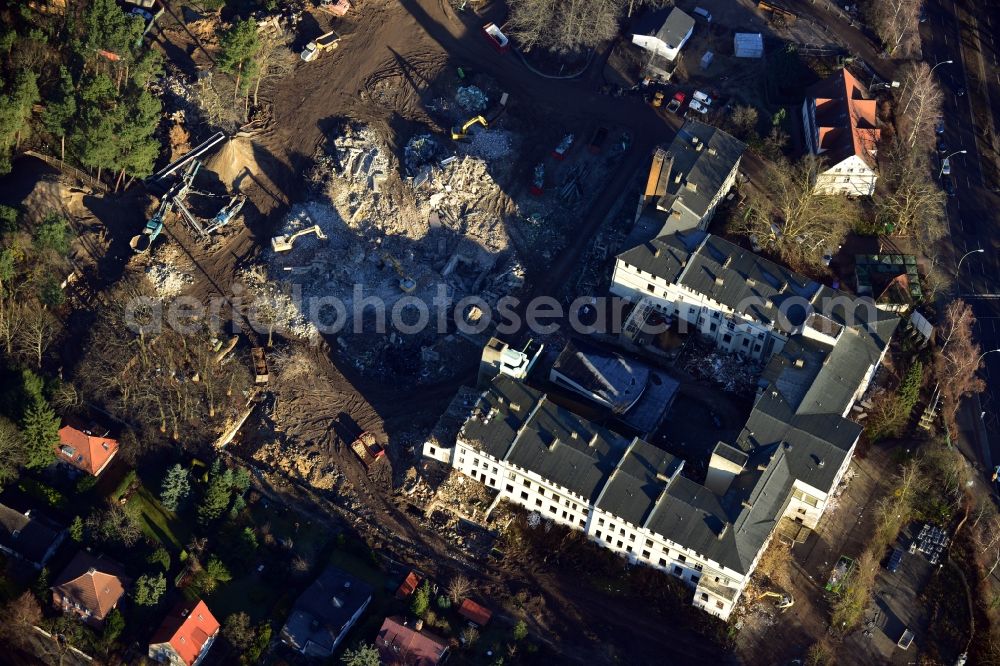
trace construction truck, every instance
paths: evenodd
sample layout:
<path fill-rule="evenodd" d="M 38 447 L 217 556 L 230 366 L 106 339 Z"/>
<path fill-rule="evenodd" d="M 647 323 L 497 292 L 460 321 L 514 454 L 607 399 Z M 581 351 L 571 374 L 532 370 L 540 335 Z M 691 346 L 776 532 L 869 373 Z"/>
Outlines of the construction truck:
<path fill-rule="evenodd" d="M 481 124 L 483 128 L 487 128 L 495 122 L 504 112 L 510 95 L 506 92 L 502 94 L 498 107 L 487 117 L 482 115 L 474 116 L 462 125 L 453 127 L 451 131 L 451 138 L 456 141 L 468 138 L 470 128 L 477 124 Z"/>
<path fill-rule="evenodd" d="M 272 250 L 277 253 L 286 252 L 291 250 L 296 239 L 312 233 L 320 240 L 327 240 L 327 236 L 318 225 L 314 225 L 295 232 L 290 235 L 280 235 L 272 238 L 271 241 Z"/>
<path fill-rule="evenodd" d="M 310 62 L 316 58 L 321 51 L 335 50 L 339 44 L 339 36 L 335 31 L 331 31 L 316 38 L 315 40 L 308 43 L 300 55 L 301 59 L 306 62 Z"/>
<path fill-rule="evenodd" d="M 376 441 L 375 437 L 371 432 L 364 431 L 352 442 L 351 447 L 366 470 L 370 470 L 372 466 L 385 456 L 385 450 Z"/>

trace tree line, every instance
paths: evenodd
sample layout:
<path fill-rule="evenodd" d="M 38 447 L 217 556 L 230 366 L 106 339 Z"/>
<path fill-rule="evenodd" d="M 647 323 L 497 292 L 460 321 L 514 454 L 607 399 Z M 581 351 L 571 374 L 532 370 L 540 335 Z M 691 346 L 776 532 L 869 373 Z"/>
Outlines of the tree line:
<path fill-rule="evenodd" d="M 39 13 L 30 9 L 27 2 L 15 4 L 7 10 L 6 30 L 0 34 L 0 49 L 6 56 L 0 68 L 0 173 L 10 172 L 13 151 L 30 146 L 45 147 L 65 160 L 93 170 L 100 177 L 105 170 L 113 172 L 118 183 L 127 175 L 139 178 L 150 174 L 161 147 L 154 135 L 160 121 L 161 105 L 149 86 L 162 70 L 162 60 L 158 52 L 141 46 L 143 19 L 127 13 L 113 0 L 91 0 L 85 4 L 70 3 L 64 15 Z"/>

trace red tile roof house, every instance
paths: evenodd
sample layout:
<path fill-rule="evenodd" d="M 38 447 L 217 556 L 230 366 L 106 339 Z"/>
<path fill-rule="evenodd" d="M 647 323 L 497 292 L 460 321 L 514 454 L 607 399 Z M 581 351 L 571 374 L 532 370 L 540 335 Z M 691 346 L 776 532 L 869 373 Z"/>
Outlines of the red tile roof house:
<path fill-rule="evenodd" d="M 114 609 L 123 595 L 127 580 L 120 565 L 110 559 L 94 556 L 84 551 L 80 551 L 60 574 L 51 588 L 54 606 L 67 614 L 74 615 L 96 628 L 101 628 L 109 612 Z"/>
<path fill-rule="evenodd" d="M 405 599 L 415 592 L 421 582 L 422 577 L 414 571 L 410 571 L 397 590 L 395 595 L 397 599 Z"/>
<path fill-rule="evenodd" d="M 459 614 L 479 626 L 485 626 L 490 620 L 492 615 L 491 611 L 480 605 L 470 599 L 464 599 L 458 610 Z"/>
<path fill-rule="evenodd" d="M 431 634 L 422 632 L 408 625 L 399 617 L 388 617 L 384 622 L 378 633 L 375 641 L 383 666 L 435 666 L 443 660 L 450 646 L 446 641 Z"/>
<path fill-rule="evenodd" d="M 220 624 L 209 611 L 204 601 L 198 600 L 177 605 L 166 618 L 152 638 L 149 646 L 148 657 L 159 663 L 171 664 L 173 666 L 198 666 L 212 646 L 220 630 Z"/>
<path fill-rule="evenodd" d="M 57 450 L 57 456 L 60 461 L 65 462 L 93 476 L 99 476 L 118 452 L 119 445 L 116 439 L 107 437 L 108 432 L 99 430 L 97 426 L 81 427 L 67 423 L 59 431 L 60 444 Z"/>
<path fill-rule="evenodd" d="M 844 68 L 835 74 L 811 87 L 803 104 L 803 124 L 807 148 L 811 153 L 822 156 L 826 162 L 826 169 L 818 174 L 814 192 L 821 194 L 871 196 L 875 190 L 878 142 L 881 138 L 877 115 L 877 101 L 869 97 L 868 89 Z"/>

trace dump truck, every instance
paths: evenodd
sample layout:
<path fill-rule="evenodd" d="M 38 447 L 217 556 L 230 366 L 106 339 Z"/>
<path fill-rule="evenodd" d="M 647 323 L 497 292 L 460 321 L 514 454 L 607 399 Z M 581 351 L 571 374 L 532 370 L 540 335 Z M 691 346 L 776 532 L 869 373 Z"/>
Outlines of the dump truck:
<path fill-rule="evenodd" d="M 385 456 L 384 448 L 377 443 L 375 437 L 372 433 L 365 431 L 360 434 L 351 444 L 352 449 L 359 459 L 366 470 L 369 470 Z"/>
<path fill-rule="evenodd" d="M 303 61 L 310 62 L 316 58 L 320 52 L 330 50 L 336 49 L 339 43 L 339 37 L 334 30 L 322 35 L 306 45 L 300 56 Z"/>

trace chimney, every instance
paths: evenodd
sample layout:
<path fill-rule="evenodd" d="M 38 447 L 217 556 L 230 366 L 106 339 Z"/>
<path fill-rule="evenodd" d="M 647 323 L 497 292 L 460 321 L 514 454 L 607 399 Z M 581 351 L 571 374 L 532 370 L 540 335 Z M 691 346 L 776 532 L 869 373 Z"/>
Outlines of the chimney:
<path fill-rule="evenodd" d="M 677 184 L 681 183 L 683 177 L 681 173 L 679 171 L 674 178 L 674 183 Z"/>
<path fill-rule="evenodd" d="M 656 478 L 657 480 L 665 483 L 669 483 L 671 479 L 671 477 L 663 473 L 657 473 Z"/>
<path fill-rule="evenodd" d="M 752 287 L 756 286 L 756 281 L 752 278 L 746 278 L 746 282 L 747 286 Z"/>
<path fill-rule="evenodd" d="M 710 147 L 708 150 L 708 154 L 715 156 L 717 155 L 717 151 L 714 147 Z"/>
<path fill-rule="evenodd" d="M 720 276 L 716 276 L 714 281 L 717 286 L 721 286 L 725 283 L 724 282 L 723 278 Z"/>
<path fill-rule="evenodd" d="M 724 537 L 727 531 L 728 531 L 729 523 L 725 522 L 722 527 L 717 536 L 717 539 L 721 541 Z"/>
<path fill-rule="evenodd" d="M 704 147 L 704 143 L 700 141 L 696 144 L 696 149 L 697 153 L 702 151 Z"/>
<path fill-rule="evenodd" d="M 655 247 L 653 253 L 654 257 L 659 257 L 661 253 L 661 249 L 659 247 Z"/>
<path fill-rule="evenodd" d="M 598 439 L 598 435 L 595 431 L 595 433 L 593 433 L 590 440 L 589 441 L 588 445 L 591 447 L 597 446 L 596 445 Z"/>
<path fill-rule="evenodd" d="M 514 402 L 510 402 L 509 409 L 514 412 L 519 412 L 521 408 L 519 403 Z"/>
<path fill-rule="evenodd" d="M 753 505 L 749 502 L 745 500 L 741 502 L 741 506 L 746 509 L 751 509 Z"/>
<path fill-rule="evenodd" d="M 697 185 L 696 183 L 689 180 L 687 181 L 686 181 L 685 185 L 688 190 L 692 192 L 697 192 Z"/>
<path fill-rule="evenodd" d="M 821 468 L 825 467 L 825 462 L 823 459 L 819 459 L 818 463 L 818 467 Z"/>
<path fill-rule="evenodd" d="M 553 438 L 552 440 L 547 447 L 550 452 L 554 451 L 556 447 L 558 442 L 558 438 Z"/>
<path fill-rule="evenodd" d="M 794 366 L 797 368 L 803 368 L 805 364 L 805 362 L 804 358 L 799 357 L 794 360 Z"/>

